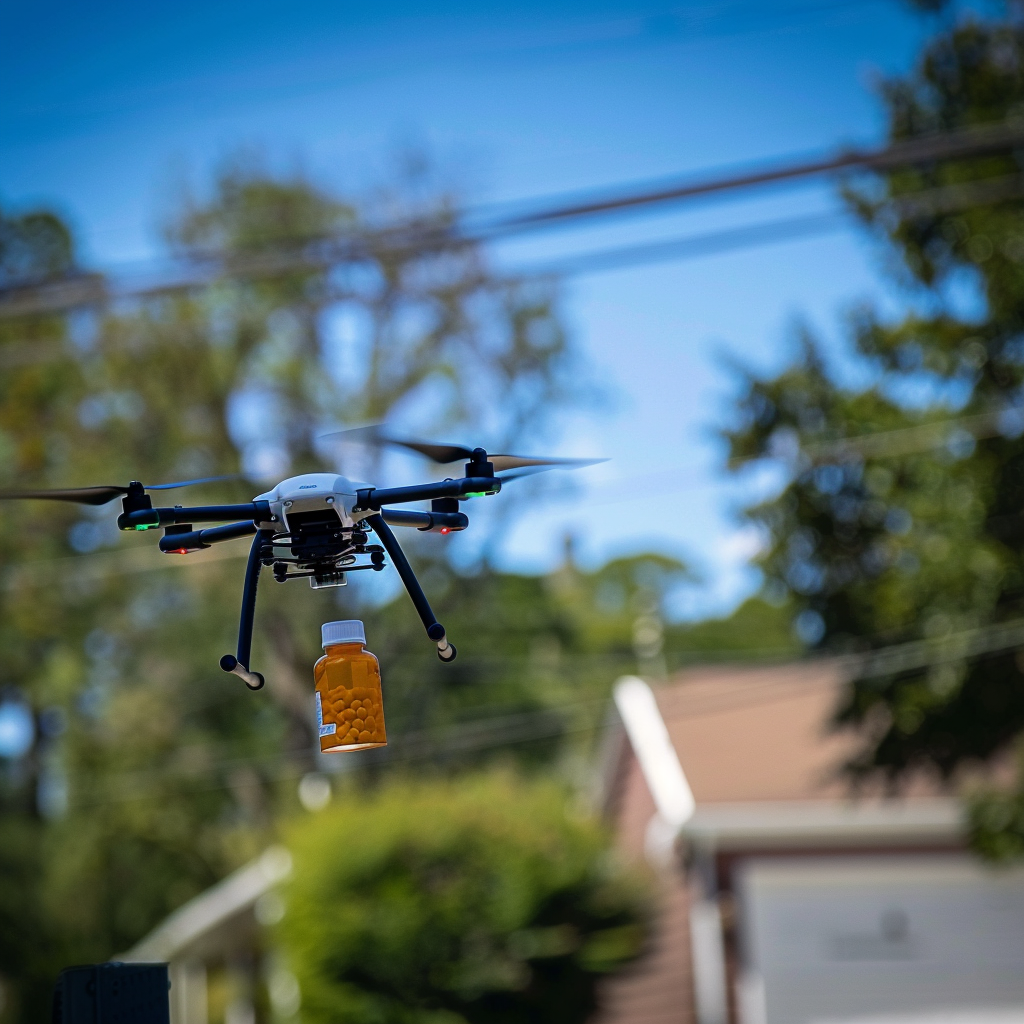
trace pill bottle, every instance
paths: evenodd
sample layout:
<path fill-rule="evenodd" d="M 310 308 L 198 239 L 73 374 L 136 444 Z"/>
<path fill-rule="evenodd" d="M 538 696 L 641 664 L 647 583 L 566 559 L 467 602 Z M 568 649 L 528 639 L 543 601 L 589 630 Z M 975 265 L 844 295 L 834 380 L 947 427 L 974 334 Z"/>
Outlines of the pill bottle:
<path fill-rule="evenodd" d="M 316 712 L 322 753 L 362 750 L 386 745 L 380 670 L 376 657 L 365 649 L 365 630 L 361 620 L 339 620 L 322 625 L 322 643 L 325 653 L 314 665 Z"/>

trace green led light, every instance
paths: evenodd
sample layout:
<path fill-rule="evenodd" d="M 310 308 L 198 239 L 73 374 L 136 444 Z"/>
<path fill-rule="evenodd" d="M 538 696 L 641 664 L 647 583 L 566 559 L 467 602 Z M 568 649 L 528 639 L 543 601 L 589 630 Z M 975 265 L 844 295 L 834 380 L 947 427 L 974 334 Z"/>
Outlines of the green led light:
<path fill-rule="evenodd" d="M 470 492 L 466 494 L 466 498 L 473 498 L 483 496 L 488 492 Z"/>
<path fill-rule="evenodd" d="M 149 524 L 141 524 L 134 527 L 135 531 L 145 531 L 150 529 L 153 527 Z"/>

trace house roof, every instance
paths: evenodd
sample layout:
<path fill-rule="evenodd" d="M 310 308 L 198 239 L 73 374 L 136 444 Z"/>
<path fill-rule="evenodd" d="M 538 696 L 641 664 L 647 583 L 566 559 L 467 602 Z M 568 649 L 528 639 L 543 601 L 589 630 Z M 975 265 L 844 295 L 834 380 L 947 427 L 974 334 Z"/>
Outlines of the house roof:
<path fill-rule="evenodd" d="M 712 667 L 682 672 L 669 683 L 653 688 L 656 701 L 698 807 L 708 804 L 847 799 L 849 785 L 838 773 L 843 763 L 856 750 L 856 736 L 829 731 L 829 722 L 836 705 L 846 670 L 841 662 L 822 660 L 763 667 L 745 666 Z M 921 777 L 911 782 L 904 793 L 909 799 L 944 795 L 935 782 Z"/>
<path fill-rule="evenodd" d="M 291 855 L 284 847 L 275 846 L 267 849 L 262 855 L 177 909 L 156 928 L 118 959 L 127 962 L 170 961 L 183 956 L 200 955 L 209 947 L 218 948 L 231 930 L 251 931 L 250 915 L 257 901 L 290 876 L 292 865 Z"/>
<path fill-rule="evenodd" d="M 841 773 L 842 764 L 856 751 L 857 737 L 828 728 L 848 668 L 841 662 L 824 660 L 773 666 L 723 666 L 689 670 L 654 688 L 632 676 L 618 682 L 614 701 L 659 820 L 646 826 L 645 850 L 651 858 L 659 845 L 666 852 L 673 836 L 683 833 L 691 844 L 721 848 L 799 845 L 926 844 L 956 840 L 962 826 L 960 806 L 934 777 L 919 776 L 909 781 L 894 800 L 877 785 L 864 787 L 855 795 Z"/>
<path fill-rule="evenodd" d="M 623 730 L 609 730 L 602 796 L 621 851 L 629 858 L 645 857 L 658 868 L 659 908 L 647 955 L 605 985 L 598 1024 L 658 1024 L 669 1020 L 690 1024 L 702 1018 L 725 1019 L 710 1009 L 698 1013 L 699 991 L 721 996 L 727 982 L 720 976 L 721 912 L 736 904 L 717 902 L 717 893 L 730 877 L 728 858 L 780 854 L 812 855 L 836 852 L 957 848 L 961 843 L 961 808 L 928 779 L 916 779 L 899 801 L 871 791 L 854 800 L 838 769 L 856 749 L 856 737 L 827 728 L 849 665 L 825 660 L 773 666 L 720 666 L 688 670 L 657 686 L 629 676 L 615 684 L 615 704 Z M 680 870 L 675 839 L 682 838 L 687 871 Z M 710 922 L 712 938 L 698 924 Z"/>

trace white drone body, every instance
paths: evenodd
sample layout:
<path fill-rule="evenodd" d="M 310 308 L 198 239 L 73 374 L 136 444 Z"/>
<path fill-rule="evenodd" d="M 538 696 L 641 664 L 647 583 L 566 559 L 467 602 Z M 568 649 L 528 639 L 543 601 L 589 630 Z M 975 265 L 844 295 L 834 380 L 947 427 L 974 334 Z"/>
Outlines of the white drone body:
<path fill-rule="evenodd" d="M 182 555 L 246 537 L 252 538 L 242 595 L 236 654 L 221 657 L 220 668 L 241 677 L 251 690 L 264 685 L 263 675 L 249 669 L 258 581 L 262 566 L 269 568 L 278 582 L 303 577 L 315 589 L 343 584 L 347 572 L 384 569 L 386 554 L 403 582 L 430 641 L 435 642 L 439 659 L 450 663 L 456 656 L 390 526 L 444 534 L 466 530 L 469 518 L 460 509 L 460 501 L 499 492 L 507 481 L 549 468 L 575 469 L 601 460 L 549 458 L 488 453 L 484 448 L 391 438 L 375 426 L 340 432 L 323 438 L 402 447 L 443 465 L 464 462 L 463 476 L 407 486 L 380 488 L 333 473 L 308 473 L 287 478 L 251 502 L 197 506 L 154 507 L 149 491 L 162 491 L 195 484 L 214 483 L 218 477 L 145 486 L 142 482 L 56 489 L 0 491 L 0 500 L 54 500 L 100 507 L 120 497 L 123 505 L 116 524 L 123 531 L 164 530 L 158 548 L 168 554 Z M 393 506 L 430 502 L 430 510 L 401 509 Z M 371 531 L 380 543 L 368 543 Z"/>
<path fill-rule="evenodd" d="M 342 527 L 351 528 L 363 519 L 374 514 L 372 510 L 353 511 L 357 498 L 357 490 L 368 490 L 373 485 L 360 481 L 355 481 L 343 476 L 325 473 L 309 473 L 288 478 L 254 499 L 268 501 L 276 522 L 283 525 L 283 531 L 290 531 L 289 516 L 296 513 L 330 511 L 338 515 Z"/>

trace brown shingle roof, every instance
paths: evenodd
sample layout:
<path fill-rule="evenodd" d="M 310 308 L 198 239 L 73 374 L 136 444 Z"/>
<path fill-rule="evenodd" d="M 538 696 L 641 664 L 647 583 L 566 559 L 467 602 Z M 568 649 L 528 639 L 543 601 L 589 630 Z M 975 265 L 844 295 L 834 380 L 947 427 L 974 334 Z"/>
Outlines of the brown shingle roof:
<path fill-rule="evenodd" d="M 838 662 L 820 661 L 765 667 L 709 667 L 683 672 L 655 690 L 658 705 L 698 805 L 712 803 L 841 799 L 849 794 L 848 784 L 836 774 L 840 766 L 856 749 L 858 740 L 850 734 L 830 732 L 828 725 L 837 700 L 844 669 Z M 907 796 L 938 795 L 938 787 L 922 779 L 906 787 Z"/>

